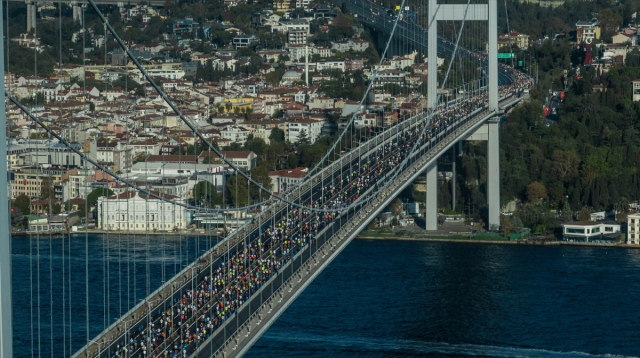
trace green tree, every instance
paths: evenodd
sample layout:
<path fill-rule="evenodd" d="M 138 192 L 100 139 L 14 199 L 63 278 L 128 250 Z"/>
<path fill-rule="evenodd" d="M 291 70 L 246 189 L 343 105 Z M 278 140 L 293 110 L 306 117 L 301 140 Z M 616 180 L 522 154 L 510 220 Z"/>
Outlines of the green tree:
<path fill-rule="evenodd" d="M 301 130 L 300 130 L 298 138 L 295 144 L 296 146 L 297 147 L 302 145 L 309 144 L 309 138 L 305 130 L 303 129 Z"/>
<path fill-rule="evenodd" d="M 30 213 L 30 205 L 31 201 L 29 197 L 23 194 L 20 194 L 14 201 L 13 206 L 20 210 L 25 215 L 29 215 Z"/>
<path fill-rule="evenodd" d="M 246 150 L 254 152 L 258 157 L 262 157 L 266 147 L 266 144 L 262 138 L 251 138 L 246 141 L 245 146 Z"/>
<path fill-rule="evenodd" d="M 512 230 L 513 230 L 513 226 L 511 222 L 510 218 L 504 215 L 500 215 L 500 230 L 503 236 L 506 237 L 511 234 Z"/>
<path fill-rule="evenodd" d="M 53 205 L 53 214 L 60 214 L 62 208 L 60 204 L 58 203 L 57 203 Z"/>
<path fill-rule="evenodd" d="M 218 193 L 214 185 L 208 181 L 201 181 L 194 186 L 193 191 L 193 195 L 194 199 L 198 201 L 203 200 L 213 205 L 222 205 L 222 197 Z"/>
<path fill-rule="evenodd" d="M 87 196 L 87 201 L 90 206 L 92 206 L 96 204 L 98 200 L 99 197 L 106 196 L 112 196 L 116 194 L 111 190 L 106 188 L 98 188 L 94 190 Z"/>
<path fill-rule="evenodd" d="M 274 127 L 273 129 L 272 127 L 271 133 L 269 137 L 270 141 L 281 142 L 281 143 L 284 142 L 285 138 L 285 135 L 283 130 L 278 127 Z"/>
<path fill-rule="evenodd" d="M 86 212 L 84 212 L 88 209 L 86 206 L 86 201 L 84 200 L 78 204 L 78 214 L 80 218 L 85 218 L 86 216 Z"/>
<path fill-rule="evenodd" d="M 530 202 L 535 203 L 539 202 L 547 197 L 547 192 L 545 187 L 543 183 L 535 181 L 527 186 L 527 197 Z"/>
<path fill-rule="evenodd" d="M 41 187 L 41 196 L 44 198 L 53 198 L 54 196 L 54 184 L 53 177 L 49 176 L 42 178 Z"/>
<path fill-rule="evenodd" d="M 523 231 L 523 224 L 519 217 L 514 215 L 511 219 L 511 225 L 515 233 L 519 233 Z"/>
<path fill-rule="evenodd" d="M 402 215 L 403 209 L 403 204 L 402 200 L 398 198 L 399 199 L 394 200 L 391 205 L 390 208 L 391 212 L 394 216 L 394 218 L 398 218 L 401 213 Z"/>

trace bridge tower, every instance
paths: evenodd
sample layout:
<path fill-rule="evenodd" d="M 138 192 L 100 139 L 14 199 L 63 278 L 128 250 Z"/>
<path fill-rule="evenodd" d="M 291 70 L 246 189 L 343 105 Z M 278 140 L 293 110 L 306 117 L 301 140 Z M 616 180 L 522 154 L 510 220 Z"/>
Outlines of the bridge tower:
<path fill-rule="evenodd" d="M 501 112 L 498 103 L 498 84 L 497 5 L 497 0 L 488 0 L 488 5 L 438 4 L 437 0 L 429 0 L 428 45 L 428 83 L 427 103 L 429 109 L 434 109 L 437 105 L 437 46 L 438 42 L 437 21 L 488 21 L 488 109 L 497 115 Z M 486 138 L 488 144 L 487 173 L 487 198 L 489 210 L 488 228 L 499 228 L 500 210 L 499 144 L 499 120 L 491 119 L 483 126 L 487 133 Z M 426 179 L 426 230 L 437 230 L 437 161 L 427 168 Z"/>
<path fill-rule="evenodd" d="M 77 1 L 74 1 L 69 4 L 72 6 L 73 14 L 73 20 L 77 22 L 82 23 L 82 15 L 83 13 L 81 5 L 79 5 Z"/>
<path fill-rule="evenodd" d="M 37 3 L 33 1 L 29 0 L 26 0 L 25 2 L 27 6 L 27 26 L 26 30 L 28 34 L 30 31 L 35 29 L 37 14 Z"/>

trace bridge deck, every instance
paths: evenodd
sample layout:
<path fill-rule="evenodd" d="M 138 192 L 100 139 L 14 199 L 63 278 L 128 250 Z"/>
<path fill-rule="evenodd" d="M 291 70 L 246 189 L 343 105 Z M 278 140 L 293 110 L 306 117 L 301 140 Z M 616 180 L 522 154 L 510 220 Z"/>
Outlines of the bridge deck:
<path fill-rule="evenodd" d="M 478 128 L 483 123 L 496 114 L 485 110 L 460 121 L 445 135 L 425 144 L 418 152 L 412 155 L 413 163 L 398 177 L 385 187 L 387 195 L 379 195 L 356 212 L 342 214 L 347 219 L 340 227 L 336 235 L 332 236 L 311 254 L 300 258 L 300 264 L 284 268 L 281 278 L 273 281 L 267 291 L 269 295 L 265 294 L 255 298 L 262 304 L 258 307 L 251 302 L 247 305 L 242 322 L 235 322 L 233 330 L 225 328 L 226 341 L 217 343 L 219 349 L 214 349 L 211 341 L 206 342 L 193 354 L 202 357 L 229 357 L 242 356 L 309 285 L 350 242 L 403 190 L 435 160 L 459 139 L 467 136 Z M 502 100 L 502 108 L 510 107 L 519 102 L 521 98 L 510 97 Z M 240 312 L 237 317 L 244 315 Z"/>

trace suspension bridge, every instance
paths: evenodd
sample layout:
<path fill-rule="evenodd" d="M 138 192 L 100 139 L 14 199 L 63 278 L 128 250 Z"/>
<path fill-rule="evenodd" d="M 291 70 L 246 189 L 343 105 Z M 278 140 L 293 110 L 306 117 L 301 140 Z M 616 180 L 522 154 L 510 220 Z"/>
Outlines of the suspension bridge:
<path fill-rule="evenodd" d="M 76 147 L 6 90 L 5 97 L 23 112 L 48 135 L 82 158 L 85 168 L 98 168 L 145 199 L 200 213 L 237 213 L 246 209 L 258 212 L 236 230 L 207 248 L 196 260 L 183 264 L 171 276 L 162 271 L 162 282 L 154 292 L 150 291 L 149 276 L 161 274 L 146 268 L 147 296 L 126 305 L 126 310 L 105 321 L 102 333 L 90 333 L 88 243 L 86 251 L 86 291 L 80 294 L 86 302 L 86 340 L 83 346 L 73 348 L 66 329 L 71 334 L 71 312 L 61 328 L 65 333 L 63 353 L 51 351 L 52 356 L 95 357 L 230 357 L 243 355 L 334 258 L 419 175 L 426 172 L 426 230 L 437 230 L 437 166 L 439 158 L 453 150 L 464 140 L 482 140 L 487 142 L 487 175 L 488 227 L 496 230 L 500 223 L 499 116 L 523 100 L 523 92 L 534 85 L 532 77 L 498 61 L 498 0 L 486 3 L 438 4 L 436 0 L 412 4 L 414 11 L 391 14 L 386 7 L 367 1 L 346 2 L 346 8 L 362 22 L 387 36 L 380 63 L 373 67 L 366 91 L 355 113 L 349 116 L 327 152 L 299 183 L 280 193 L 266 187 L 222 154 L 145 71 L 98 8 L 99 1 L 89 0 L 87 5 L 97 14 L 112 37 L 127 54 L 159 96 L 204 145 L 247 183 L 247 192 L 259 191 L 261 200 L 239 204 L 236 194 L 234 206 L 200 207 L 153 190 L 102 164 L 92 153 Z M 427 50 L 427 98 L 421 108 L 403 113 L 397 121 L 366 129 L 356 127 L 356 116 L 367 109 L 367 99 L 389 58 L 388 52 L 394 45 L 397 53 Z M 9 226 L 0 228 L 0 352 L 3 357 L 35 350 L 32 326 L 31 347 L 13 345 L 12 324 L 10 233 Z M 118 210 L 120 194 L 102 198 L 99 215 L 108 218 Z M 149 232 L 166 217 L 164 211 L 158 218 L 149 219 L 149 204 L 140 212 L 147 215 L 147 251 L 149 247 Z M 126 225 L 123 232 L 108 233 L 121 220 L 114 215 L 103 227 L 106 235 L 133 235 Z M 4 191 L 0 214 L 9 217 L 8 194 Z M 0 137 L 0 151 L 6 152 L 7 137 L 5 132 Z M 7 185 L 7 168 L 2 166 L 0 186 Z M 414 89 L 406 88 L 406 96 L 419 96 Z M 445 58 L 444 66 L 438 69 L 438 56 Z M 6 125 L 4 102 L 0 124 Z M 38 275 L 38 315 L 40 311 L 40 284 Z M 40 320 L 38 316 L 38 347 L 40 343 Z M 72 274 L 69 251 L 69 281 Z M 438 34 L 439 24 L 447 29 Z M 88 236 L 88 224 L 85 228 L 85 241 Z M 51 333 L 54 325 L 51 311 Z M 399 9 L 406 9 L 404 0 Z M 4 27 L 0 21 L 0 36 Z M 62 276 L 64 275 L 64 245 Z"/>

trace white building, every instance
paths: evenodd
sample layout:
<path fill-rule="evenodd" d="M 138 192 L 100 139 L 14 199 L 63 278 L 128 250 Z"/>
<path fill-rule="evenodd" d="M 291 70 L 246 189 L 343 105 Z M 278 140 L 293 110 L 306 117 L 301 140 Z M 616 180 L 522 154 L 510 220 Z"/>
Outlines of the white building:
<path fill-rule="evenodd" d="M 273 26 L 271 28 L 272 32 L 277 31 L 284 32 L 282 33 L 287 33 L 291 31 L 305 31 L 308 35 L 310 31 L 309 21 L 305 19 L 295 19 L 287 21 L 281 21 L 279 25 Z"/>
<path fill-rule="evenodd" d="M 97 158 L 99 162 L 108 163 L 113 163 L 113 169 L 117 172 L 126 172 L 130 171 L 132 164 L 132 148 L 120 142 L 113 141 L 109 143 L 104 142 L 98 143 L 97 150 Z"/>
<path fill-rule="evenodd" d="M 221 137 L 228 139 L 241 145 L 245 144 L 248 137 L 249 132 L 245 128 L 233 125 L 235 126 L 230 126 L 226 127 L 220 131 Z"/>
<path fill-rule="evenodd" d="M 107 197 L 99 197 L 97 204 L 97 227 L 106 231 L 170 231 L 178 229 L 185 229 L 188 224 L 188 213 L 186 208 L 182 206 L 162 201 L 152 196 L 144 194 L 139 194 L 135 191 L 129 191 L 121 194 Z M 167 199 L 176 202 L 185 204 L 187 200 L 171 195 L 167 195 L 156 192 L 153 193 L 157 195 L 162 195 Z"/>
<path fill-rule="evenodd" d="M 296 143 L 299 139 L 300 135 L 303 131 L 305 132 L 310 144 L 313 144 L 319 137 L 321 132 L 322 126 L 322 122 L 313 120 L 306 118 L 297 118 L 297 119 L 290 121 L 286 123 L 285 139 L 292 143 Z"/>
<path fill-rule="evenodd" d="M 563 239 L 566 240 L 583 241 L 588 242 L 596 240 L 612 240 L 618 237 L 621 232 L 620 224 L 613 222 L 599 222 L 583 221 L 581 222 L 574 222 L 562 224 L 563 230 Z"/>
<path fill-rule="evenodd" d="M 274 192 L 283 193 L 288 189 L 294 186 L 304 178 L 308 173 L 308 168 L 300 167 L 293 169 L 284 169 L 276 171 L 270 171 L 269 176 L 271 179 L 271 188 Z"/>
<path fill-rule="evenodd" d="M 325 70 L 338 69 L 344 72 L 345 66 L 345 61 L 341 59 L 326 59 L 328 60 L 324 60 L 317 62 L 316 66 L 316 70 L 320 71 Z"/>
<path fill-rule="evenodd" d="M 583 42 L 592 41 L 600 38 L 600 22 L 594 18 L 595 19 L 585 21 L 581 20 L 576 23 L 577 33 L 577 42 L 579 43 Z"/>
<path fill-rule="evenodd" d="M 639 245 L 640 243 L 640 213 L 635 213 L 637 214 L 632 214 L 628 215 L 627 220 L 627 229 L 626 244 L 630 244 Z"/>

